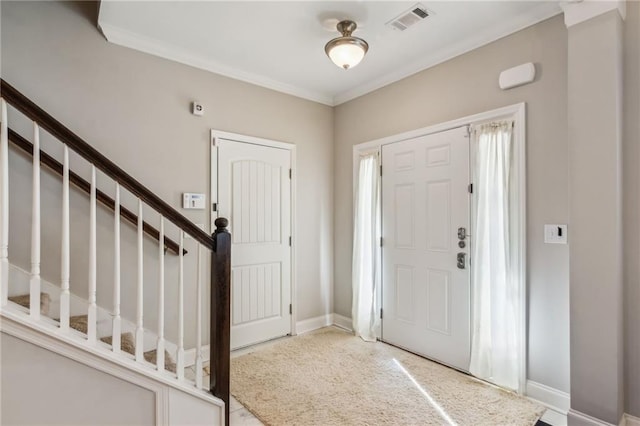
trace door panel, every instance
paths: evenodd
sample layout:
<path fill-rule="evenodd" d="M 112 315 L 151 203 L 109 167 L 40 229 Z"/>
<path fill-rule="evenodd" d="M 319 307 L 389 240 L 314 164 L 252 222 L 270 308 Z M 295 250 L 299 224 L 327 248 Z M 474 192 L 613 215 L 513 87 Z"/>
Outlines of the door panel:
<path fill-rule="evenodd" d="M 291 165 L 290 151 L 241 142 L 219 139 L 217 143 L 218 149 L 218 215 L 230 218 L 229 228 L 232 235 L 231 279 L 231 345 L 233 349 L 283 336 L 291 332 L 291 317 L 289 311 L 291 288 L 291 248 L 288 243 L 291 232 L 291 196 L 289 172 Z"/>
<path fill-rule="evenodd" d="M 466 127 L 383 146 L 382 151 L 383 176 L 382 181 L 383 287 L 383 340 L 463 370 L 468 370 L 470 347 L 470 288 L 468 263 L 463 270 L 457 268 L 457 253 L 469 253 L 469 236 L 465 240 L 465 247 L 459 249 L 457 231 L 460 226 L 469 230 L 469 141 Z"/>
<path fill-rule="evenodd" d="M 395 284 L 395 310 L 397 319 L 414 325 L 414 305 L 413 305 L 415 281 L 414 280 L 414 267 L 403 265 L 396 265 Z"/>

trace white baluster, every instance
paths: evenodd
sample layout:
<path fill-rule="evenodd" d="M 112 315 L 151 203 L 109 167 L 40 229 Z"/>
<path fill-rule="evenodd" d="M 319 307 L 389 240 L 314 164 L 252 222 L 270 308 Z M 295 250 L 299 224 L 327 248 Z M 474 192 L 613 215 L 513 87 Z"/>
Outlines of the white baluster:
<path fill-rule="evenodd" d="M 9 263 L 8 258 L 9 224 L 9 180 L 8 139 L 7 105 L 4 99 L 0 99 L 0 114 L 1 118 L 0 129 L 0 169 L 2 178 L 1 185 L 1 190 L 0 212 L 1 218 L 0 235 L 0 306 L 5 306 L 8 302 Z"/>
<path fill-rule="evenodd" d="M 40 274 L 41 231 L 40 212 L 40 141 L 39 126 L 34 121 L 33 126 L 33 169 L 32 204 L 31 266 L 30 289 L 30 316 L 35 320 L 40 319 L 40 293 L 41 289 Z"/>
<path fill-rule="evenodd" d="M 60 330 L 64 332 L 69 330 L 70 300 L 69 282 L 70 280 L 70 230 L 69 207 L 69 152 L 68 147 L 64 144 L 63 165 L 62 209 L 62 232 L 61 255 L 61 285 L 60 308 Z"/>
<path fill-rule="evenodd" d="M 158 300 L 158 336 L 156 354 L 157 370 L 163 373 L 164 369 L 165 359 L 164 320 L 164 283 L 165 279 L 164 266 L 164 220 L 162 216 L 160 216 L 159 237 L 159 277 Z"/>
<path fill-rule="evenodd" d="M 181 380 L 184 378 L 184 258 L 183 254 L 184 244 L 184 232 L 180 229 L 179 244 L 179 272 L 178 295 L 178 338 L 177 361 L 177 378 Z"/>
<path fill-rule="evenodd" d="M 114 353 L 119 353 L 121 350 L 121 323 L 120 300 L 121 268 L 120 219 L 120 188 L 119 183 L 116 182 L 115 192 L 114 213 L 114 304 L 112 338 L 112 349 Z"/>
<path fill-rule="evenodd" d="M 143 205 L 141 199 L 138 202 L 138 230 L 137 237 L 138 259 L 137 293 L 137 310 L 136 333 L 136 359 L 139 363 L 144 361 L 144 343 L 143 314 L 143 262 Z"/>
<path fill-rule="evenodd" d="M 202 388 L 203 376 L 203 362 L 201 350 L 202 346 L 202 276 L 201 253 L 201 244 L 198 244 L 197 257 L 197 288 L 196 311 L 196 382 L 196 386 L 198 389 Z"/>
<path fill-rule="evenodd" d="M 94 164 L 91 167 L 91 181 L 90 204 L 90 224 L 89 247 L 89 285 L 88 294 L 89 298 L 88 317 L 88 325 L 87 338 L 90 343 L 95 343 L 97 334 L 97 306 L 96 302 L 97 276 L 97 258 L 96 235 L 96 170 Z"/>

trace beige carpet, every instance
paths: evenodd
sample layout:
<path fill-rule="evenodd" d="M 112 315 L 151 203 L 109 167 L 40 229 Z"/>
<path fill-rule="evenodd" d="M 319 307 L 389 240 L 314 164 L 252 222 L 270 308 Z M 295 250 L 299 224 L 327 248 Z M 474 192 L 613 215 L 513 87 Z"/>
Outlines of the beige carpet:
<path fill-rule="evenodd" d="M 284 340 L 267 347 L 231 360 L 231 394 L 267 425 L 419 425 L 432 424 L 485 425 L 534 425 L 544 409 L 512 393 L 504 391 L 451 369 L 382 343 L 367 343 L 349 334 L 333 328 L 326 328 L 316 332 Z"/>

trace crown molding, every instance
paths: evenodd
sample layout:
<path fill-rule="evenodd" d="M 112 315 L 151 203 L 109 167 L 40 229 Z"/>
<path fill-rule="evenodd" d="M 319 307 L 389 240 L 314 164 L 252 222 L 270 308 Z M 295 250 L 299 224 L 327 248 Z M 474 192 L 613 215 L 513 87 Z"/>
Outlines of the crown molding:
<path fill-rule="evenodd" d="M 227 77 L 297 97 L 309 100 L 330 106 L 334 106 L 332 96 L 323 93 L 305 89 L 255 74 L 236 69 L 191 53 L 182 48 L 165 43 L 153 38 L 148 37 L 99 21 L 98 27 L 109 42 L 166 59 L 218 74 Z"/>
<path fill-rule="evenodd" d="M 626 0 L 610 0 L 606 1 L 598 0 L 576 0 L 560 3 L 564 13 L 564 19 L 566 27 L 568 28 L 613 10 L 617 10 L 623 20 L 626 18 Z"/>
<path fill-rule="evenodd" d="M 502 25 L 494 26 L 476 34 L 472 39 L 465 40 L 440 50 L 434 55 L 415 61 L 384 76 L 365 83 L 334 96 L 325 92 L 311 90 L 278 81 L 256 74 L 243 71 L 192 53 L 183 48 L 165 43 L 98 20 L 98 27 L 109 42 L 221 75 L 297 97 L 330 106 L 336 106 L 354 99 L 478 48 L 550 18 L 562 12 L 560 6 L 550 10 L 547 2 L 541 2 L 540 6 L 531 13 L 509 20 L 505 20 Z"/>

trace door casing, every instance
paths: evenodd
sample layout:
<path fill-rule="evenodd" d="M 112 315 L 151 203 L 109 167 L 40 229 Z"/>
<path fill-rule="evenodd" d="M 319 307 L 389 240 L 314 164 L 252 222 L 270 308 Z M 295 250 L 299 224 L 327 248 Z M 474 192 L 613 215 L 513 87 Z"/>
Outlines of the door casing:
<path fill-rule="evenodd" d="M 292 335 L 296 335 L 296 322 L 297 314 L 296 291 L 297 284 L 296 269 L 296 177 L 296 146 L 293 144 L 256 137 L 227 132 L 211 129 L 210 134 L 210 201 L 209 205 L 210 223 L 210 229 L 212 233 L 215 228 L 214 220 L 218 217 L 217 211 L 213 212 L 213 203 L 218 203 L 218 153 L 216 141 L 222 139 L 268 147 L 283 149 L 290 151 L 291 159 L 291 201 L 290 206 L 291 228 L 291 270 L 290 274 L 291 280 L 291 291 L 290 298 L 292 306 L 290 333 Z"/>

